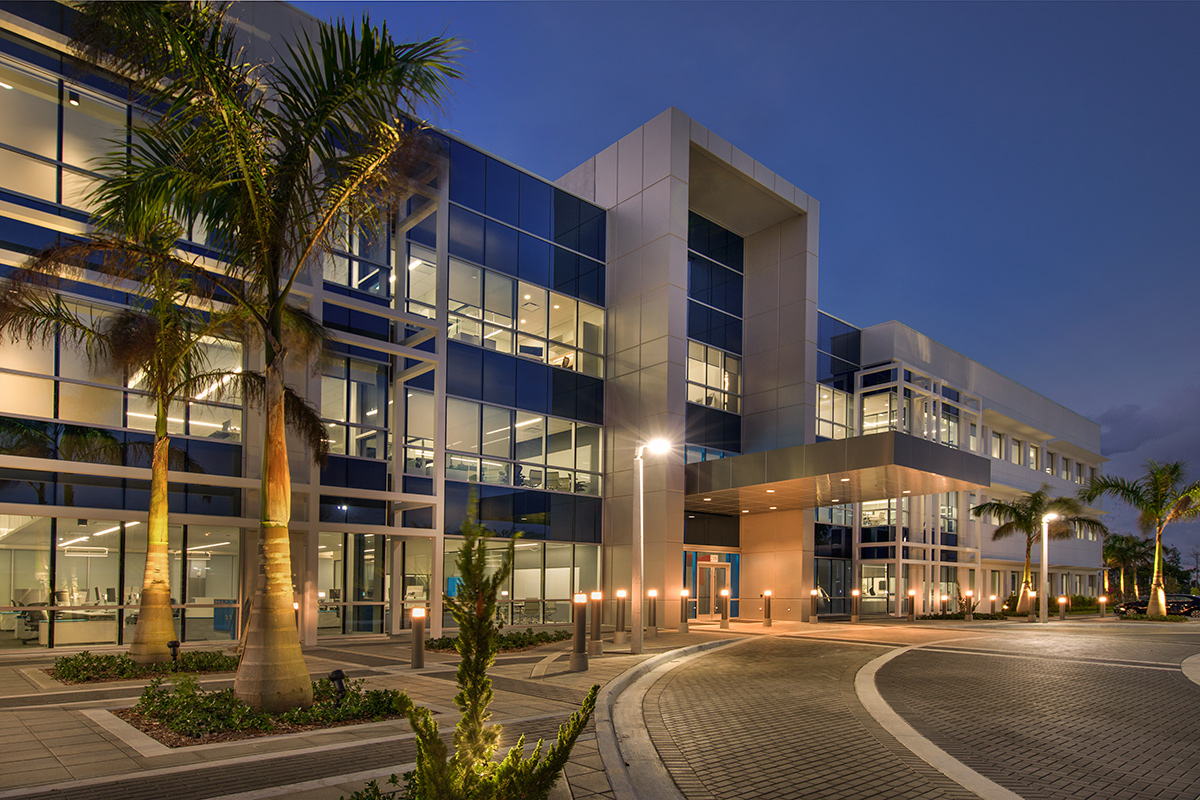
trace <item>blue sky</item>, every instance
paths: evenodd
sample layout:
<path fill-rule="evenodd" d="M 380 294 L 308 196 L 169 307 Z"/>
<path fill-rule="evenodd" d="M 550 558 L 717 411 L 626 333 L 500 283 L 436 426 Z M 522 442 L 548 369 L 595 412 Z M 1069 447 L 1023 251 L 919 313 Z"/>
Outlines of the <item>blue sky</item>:
<path fill-rule="evenodd" d="M 672 104 L 821 201 L 820 307 L 857 325 L 897 319 L 1103 424 L 1109 473 L 1136 477 L 1145 459 L 1187 460 L 1200 480 L 1200 314 L 1196 314 L 1200 242 L 1200 52 L 1200 3 L 389 2 L 297 2 L 319 19 L 368 13 L 404 39 L 448 34 L 468 41 L 463 81 L 438 123 L 488 151 L 553 180 Z M 1167 535 L 1184 553 L 1200 544 L 1200 523 Z M 1113 527 L 1132 531 L 1133 519 L 1109 502 Z"/>

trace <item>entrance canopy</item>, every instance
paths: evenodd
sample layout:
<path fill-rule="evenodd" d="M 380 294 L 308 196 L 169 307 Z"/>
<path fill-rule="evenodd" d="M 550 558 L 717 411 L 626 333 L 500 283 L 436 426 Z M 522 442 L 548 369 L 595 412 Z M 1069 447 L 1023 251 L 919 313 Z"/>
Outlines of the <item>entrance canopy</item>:
<path fill-rule="evenodd" d="M 990 464 L 989 459 L 900 432 L 886 432 L 719 459 L 686 465 L 686 511 L 727 515 L 812 508 L 856 502 L 979 489 L 990 485 Z"/>

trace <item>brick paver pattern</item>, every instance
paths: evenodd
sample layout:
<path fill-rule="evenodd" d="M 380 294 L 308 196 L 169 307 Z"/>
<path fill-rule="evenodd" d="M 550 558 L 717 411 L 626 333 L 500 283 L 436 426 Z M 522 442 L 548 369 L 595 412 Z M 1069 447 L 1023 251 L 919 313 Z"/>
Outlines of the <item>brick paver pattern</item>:
<path fill-rule="evenodd" d="M 680 791 L 689 800 L 752 798 L 830 800 L 873 797 L 894 800 L 976 800 L 973 796 L 900 746 L 866 714 L 852 692 L 856 670 L 887 648 L 773 637 L 706 655 L 668 673 L 648 691 L 643 711 L 653 742 Z"/>
<path fill-rule="evenodd" d="M 1200 651 L 1200 635 L 1149 632 L 1143 637 L 1066 636 L 1032 632 L 971 642 L 971 652 L 914 650 L 883 666 L 877 677 L 877 687 L 890 704 L 920 733 L 970 767 L 1029 800 L 1058 800 L 1062 798 L 1196 800 L 1200 795 L 1200 687 L 1187 680 L 1177 666 L 1183 658 Z M 981 653 L 988 650 L 1010 654 L 1002 657 Z"/>

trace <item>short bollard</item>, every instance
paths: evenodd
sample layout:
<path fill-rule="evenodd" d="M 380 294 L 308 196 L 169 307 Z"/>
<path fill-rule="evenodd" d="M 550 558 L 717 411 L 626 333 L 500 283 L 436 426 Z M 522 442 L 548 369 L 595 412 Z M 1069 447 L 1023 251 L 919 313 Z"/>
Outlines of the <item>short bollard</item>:
<path fill-rule="evenodd" d="M 588 644 L 588 656 L 594 656 L 603 655 L 603 642 L 601 638 L 602 612 L 602 592 L 594 590 L 591 594 L 591 612 L 592 616 L 591 629 L 591 637 Z"/>
<path fill-rule="evenodd" d="M 948 603 L 949 597 L 944 593 L 941 597 L 940 612 L 942 615 L 946 615 L 948 612 Z"/>
<path fill-rule="evenodd" d="M 820 591 L 815 588 L 810 591 L 810 621 L 815 624 L 819 622 L 818 607 Z"/>
<path fill-rule="evenodd" d="M 772 591 L 768 589 L 763 592 L 763 603 L 764 619 L 763 623 L 764 627 L 772 627 L 771 605 L 772 595 Z"/>
<path fill-rule="evenodd" d="M 679 633 L 689 633 L 688 616 L 688 599 L 689 593 L 687 589 L 682 589 L 680 593 L 680 599 L 681 607 L 680 620 L 678 630 Z"/>
<path fill-rule="evenodd" d="M 1066 614 L 1068 598 L 1064 596 L 1060 596 L 1058 599 L 1059 611 L 1059 621 L 1065 621 L 1066 617 Z"/>
<path fill-rule="evenodd" d="M 859 621 L 860 607 L 861 591 L 855 588 L 851 593 L 851 623 L 856 623 Z"/>
<path fill-rule="evenodd" d="M 616 608 L 616 628 L 614 634 L 614 645 L 625 645 L 627 640 L 625 628 L 626 604 L 627 591 L 622 589 L 617 591 Z"/>
<path fill-rule="evenodd" d="M 573 595 L 574 628 L 573 647 L 568 669 L 571 672 L 580 672 L 588 670 L 588 658 L 586 650 L 586 625 L 587 595 L 583 593 Z"/>
<path fill-rule="evenodd" d="M 915 588 L 908 591 L 908 622 L 915 622 L 915 612 L 916 592 Z"/>
<path fill-rule="evenodd" d="M 725 629 L 729 629 L 730 594 L 729 589 L 720 589 L 720 595 L 721 615 L 720 628 Z"/>
<path fill-rule="evenodd" d="M 965 620 L 969 622 L 973 621 L 973 596 L 974 594 L 972 590 L 967 590 L 965 593 Z"/>
<path fill-rule="evenodd" d="M 424 667 L 425 645 L 425 626 L 426 610 L 423 606 L 411 609 L 412 632 L 411 653 L 411 668 L 420 669 Z"/>
<path fill-rule="evenodd" d="M 990 608 L 991 614 L 996 615 L 996 609 L 997 595 L 992 594 L 994 595 L 990 595 Z"/>
<path fill-rule="evenodd" d="M 1032 623 L 1036 621 L 1036 592 L 1031 591 L 1028 595 L 1029 599 L 1028 622 Z"/>
<path fill-rule="evenodd" d="M 657 603 L 658 593 L 656 589 L 648 589 L 648 609 L 647 614 L 648 618 L 646 634 L 647 638 L 656 638 L 658 633 L 657 624 Z"/>
<path fill-rule="evenodd" d="M 1106 608 L 1108 599 L 1105 595 L 1098 598 L 1101 619 L 1102 618 L 1106 617 Z"/>

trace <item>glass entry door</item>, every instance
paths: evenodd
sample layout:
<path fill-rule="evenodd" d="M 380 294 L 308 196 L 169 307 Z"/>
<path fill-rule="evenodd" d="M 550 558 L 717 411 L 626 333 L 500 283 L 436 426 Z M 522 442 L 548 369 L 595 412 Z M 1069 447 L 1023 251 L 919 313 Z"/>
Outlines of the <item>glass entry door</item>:
<path fill-rule="evenodd" d="M 719 620 L 721 615 L 720 606 L 720 590 L 729 588 L 729 565 L 722 563 L 702 563 L 698 565 L 696 598 L 697 602 L 697 620 Z"/>

